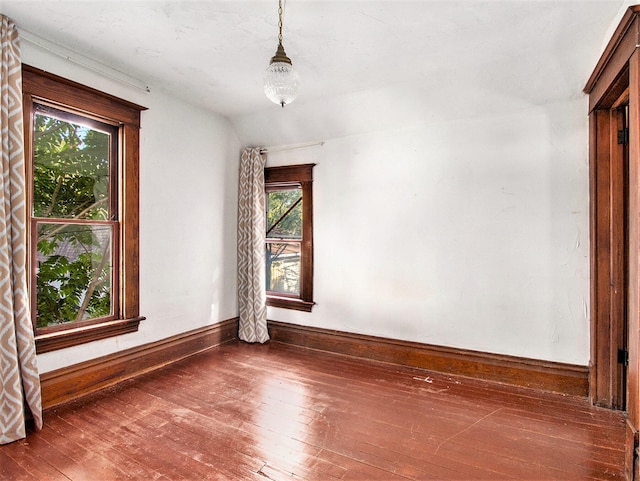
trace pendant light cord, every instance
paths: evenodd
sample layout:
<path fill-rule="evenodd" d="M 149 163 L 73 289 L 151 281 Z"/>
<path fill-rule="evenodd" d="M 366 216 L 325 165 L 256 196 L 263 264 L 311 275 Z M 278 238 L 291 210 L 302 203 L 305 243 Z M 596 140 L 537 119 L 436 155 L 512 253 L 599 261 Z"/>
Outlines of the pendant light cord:
<path fill-rule="evenodd" d="M 283 37 L 282 33 L 283 23 L 283 13 L 282 0 L 279 0 L 279 6 L 278 10 L 279 20 L 278 27 L 279 25 L 279 34 L 278 39 L 279 37 L 279 43 L 282 44 Z"/>

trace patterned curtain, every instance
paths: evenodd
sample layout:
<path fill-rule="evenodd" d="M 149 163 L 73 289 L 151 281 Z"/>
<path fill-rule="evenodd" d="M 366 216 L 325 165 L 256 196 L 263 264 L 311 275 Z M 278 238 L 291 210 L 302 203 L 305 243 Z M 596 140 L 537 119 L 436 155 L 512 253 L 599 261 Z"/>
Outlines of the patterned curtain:
<path fill-rule="evenodd" d="M 266 281 L 265 264 L 265 207 L 264 174 L 265 159 L 258 148 L 245 148 L 242 152 L 240 167 L 239 198 L 238 205 L 238 291 L 239 313 L 239 339 L 250 343 L 258 342 L 263 343 L 269 340 L 266 317 L 266 298 L 265 285 Z"/>
<path fill-rule="evenodd" d="M 13 22 L 5 16 L 0 16 L 1 21 L 0 42 L 2 53 L 0 81 L 0 134 L 2 138 L 1 156 L 2 168 L 2 187 L 0 191 L 0 444 L 5 444 L 26 437 L 26 422 L 28 408 L 38 430 L 42 427 L 41 393 L 27 291 L 26 272 L 27 249 L 26 240 L 26 222 L 25 171 L 24 157 L 21 60 L 18 32 Z"/>

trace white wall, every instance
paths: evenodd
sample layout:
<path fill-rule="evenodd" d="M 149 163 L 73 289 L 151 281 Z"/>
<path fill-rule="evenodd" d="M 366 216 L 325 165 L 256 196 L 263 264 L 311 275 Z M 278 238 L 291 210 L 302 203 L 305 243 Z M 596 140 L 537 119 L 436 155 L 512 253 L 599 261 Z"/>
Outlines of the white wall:
<path fill-rule="evenodd" d="M 597 58 L 597 47 L 589 43 L 569 44 L 559 42 L 551 52 L 526 52 L 514 58 L 493 57 L 493 63 L 430 73 L 419 83 L 390 85 L 363 92 L 304 99 L 304 78 L 300 99 L 284 109 L 275 107 L 227 120 L 175 100 L 171 95 L 152 89 L 151 95 L 129 89 L 34 49 L 25 51 L 26 62 L 150 107 L 143 115 L 141 199 L 141 307 L 146 319 L 139 333 L 38 356 L 43 372 L 236 316 L 235 263 L 237 163 L 240 145 L 274 145 L 326 140 L 325 146 L 270 155 L 268 165 L 315 162 L 315 309 L 309 313 L 269 308 L 269 318 L 300 324 L 462 348 L 585 365 L 589 359 L 587 101 L 581 90 Z"/>
<path fill-rule="evenodd" d="M 587 104 L 576 81 L 555 82 L 556 92 L 535 92 L 540 79 L 534 77 L 527 83 L 513 83 L 502 77 L 506 69 L 462 76 L 458 73 L 433 79 L 433 85 L 405 85 L 337 97 L 324 102 L 303 102 L 231 120 L 243 143 L 257 145 L 291 144 L 325 139 L 325 146 L 269 154 L 267 166 L 315 162 L 314 177 L 315 278 L 314 283 L 316 305 L 311 313 L 269 308 L 269 318 L 299 324 L 453 347 L 585 365 L 589 362 L 589 320 L 588 137 Z"/>
<path fill-rule="evenodd" d="M 23 43 L 23 62 L 148 107 L 142 114 L 140 181 L 140 311 L 147 319 L 140 324 L 139 332 L 40 355 L 38 359 L 40 371 L 45 372 L 225 320 L 237 316 L 236 286 L 236 214 L 239 143 L 227 120 L 219 116 L 177 100 L 168 93 L 157 90 L 151 85 L 151 94 L 129 87 L 79 67 L 29 44 Z"/>

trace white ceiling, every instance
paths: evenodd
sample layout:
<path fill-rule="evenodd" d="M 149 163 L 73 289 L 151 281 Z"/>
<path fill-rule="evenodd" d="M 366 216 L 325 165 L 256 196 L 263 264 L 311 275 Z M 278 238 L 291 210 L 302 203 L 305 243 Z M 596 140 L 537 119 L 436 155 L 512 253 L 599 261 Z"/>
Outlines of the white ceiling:
<path fill-rule="evenodd" d="M 284 47 L 301 75 L 302 84 L 297 102 L 317 102 L 340 95 L 406 84 L 418 85 L 443 72 L 470 78 L 498 78 L 507 85 L 527 82 L 532 95 L 549 97 L 579 93 L 590 72 L 584 65 L 596 65 L 607 30 L 625 2 L 620 0 L 492 1 L 337 1 L 287 0 L 284 27 Z M 230 117 L 276 108 L 262 93 L 262 75 L 277 45 L 277 0 L 144 1 L 0 0 L 0 11 L 14 20 L 20 29 L 66 47 L 142 80 L 152 88 L 168 89 L 180 97 Z"/>

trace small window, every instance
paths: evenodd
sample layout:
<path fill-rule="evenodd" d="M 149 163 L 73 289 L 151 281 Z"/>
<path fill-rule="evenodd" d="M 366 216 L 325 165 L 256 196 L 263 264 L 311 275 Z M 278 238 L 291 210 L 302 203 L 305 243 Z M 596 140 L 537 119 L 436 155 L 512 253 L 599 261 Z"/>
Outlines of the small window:
<path fill-rule="evenodd" d="M 29 256 L 31 308 L 37 353 L 45 352 L 135 331 L 143 318 L 139 314 L 138 260 L 139 256 L 138 230 L 139 220 L 138 167 L 140 112 L 145 108 L 23 64 L 23 89 L 25 153 L 29 210 Z"/>
<path fill-rule="evenodd" d="M 266 210 L 266 283 L 267 305 L 306 311 L 311 311 L 313 304 L 313 235 L 312 212 L 312 164 L 292 166 L 265 168 Z"/>
<path fill-rule="evenodd" d="M 266 191 L 267 221 L 266 244 L 266 287 L 268 292 L 300 297 L 301 251 L 303 215 L 303 198 L 302 187 L 297 187 L 275 187 Z"/>

